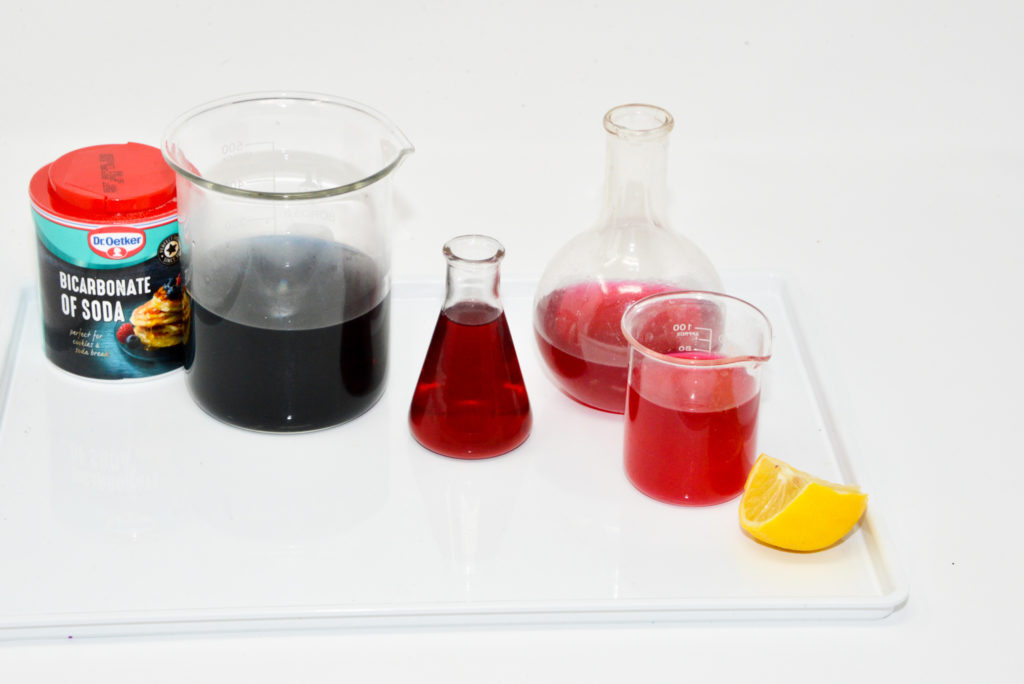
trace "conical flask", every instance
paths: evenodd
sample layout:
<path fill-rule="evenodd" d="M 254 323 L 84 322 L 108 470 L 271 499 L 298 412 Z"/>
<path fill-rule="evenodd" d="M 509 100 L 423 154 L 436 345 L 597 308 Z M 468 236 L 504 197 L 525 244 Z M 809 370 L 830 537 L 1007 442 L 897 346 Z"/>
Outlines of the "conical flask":
<path fill-rule="evenodd" d="M 722 291 L 721 280 L 712 264 L 696 245 L 669 228 L 666 207 L 668 139 L 674 123 L 668 111 L 651 105 L 631 104 L 614 107 L 603 117 L 607 140 L 604 206 L 595 227 L 574 237 L 555 254 L 539 282 L 535 298 L 534 323 L 536 339 L 551 378 L 563 393 L 589 407 L 622 414 L 625 408 L 629 348 L 619 326 L 623 313 L 630 303 L 656 293 L 683 290 Z"/>
<path fill-rule="evenodd" d="M 531 429 L 532 419 L 528 397 L 499 293 L 500 265 L 505 250 L 497 240 L 484 235 L 465 235 L 448 240 L 443 249 L 447 262 L 446 296 L 412 399 L 409 421 L 412 434 L 421 445 L 439 454 L 464 459 L 483 459 L 507 453 L 525 441 Z"/>

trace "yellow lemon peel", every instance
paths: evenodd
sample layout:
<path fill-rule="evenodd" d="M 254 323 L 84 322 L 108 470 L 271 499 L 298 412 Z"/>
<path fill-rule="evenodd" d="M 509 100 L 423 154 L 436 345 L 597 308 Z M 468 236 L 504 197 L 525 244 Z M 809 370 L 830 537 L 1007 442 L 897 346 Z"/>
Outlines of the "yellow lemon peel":
<path fill-rule="evenodd" d="M 749 535 L 766 544 L 791 551 L 815 551 L 829 547 L 841 540 L 855 527 L 866 509 L 867 495 L 854 486 L 832 483 L 796 469 L 786 463 L 762 454 L 755 463 L 747 479 L 739 507 L 740 525 Z"/>

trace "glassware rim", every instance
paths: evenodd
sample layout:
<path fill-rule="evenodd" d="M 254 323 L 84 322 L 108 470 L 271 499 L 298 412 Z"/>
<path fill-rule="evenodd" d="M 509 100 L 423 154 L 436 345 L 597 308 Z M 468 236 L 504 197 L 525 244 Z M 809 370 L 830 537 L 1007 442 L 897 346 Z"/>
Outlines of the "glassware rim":
<path fill-rule="evenodd" d="M 396 125 L 386 116 L 369 106 L 353 100 L 319 92 L 282 90 L 278 91 L 258 91 L 234 94 L 212 100 L 189 109 L 177 116 L 165 129 L 161 143 L 162 157 L 175 173 L 198 185 L 219 193 L 252 199 L 271 200 L 299 200 L 320 199 L 353 192 L 373 184 L 387 176 L 399 166 L 405 157 L 415 151 L 414 146 Z M 357 111 L 377 121 L 400 144 L 396 157 L 379 170 L 364 178 L 343 185 L 302 192 L 277 192 L 237 188 L 213 181 L 183 166 L 174 158 L 171 142 L 172 136 L 193 119 L 209 112 L 231 106 L 253 102 L 275 100 L 298 102 L 320 102 Z"/>
<path fill-rule="evenodd" d="M 497 263 L 501 261 L 505 254 L 505 249 L 501 242 L 495 238 L 484 234 L 473 233 L 455 236 L 444 243 L 443 253 L 447 259 L 465 263 L 478 264 Z M 478 258 L 471 258 L 457 253 L 458 243 L 469 240 L 478 240 L 490 245 L 493 249 L 488 251 L 489 256 Z"/>
<path fill-rule="evenodd" d="M 774 332 L 771 322 L 761 309 L 748 301 L 725 293 L 702 290 L 681 290 L 654 294 L 634 301 L 626 308 L 620 321 L 620 329 L 631 349 L 635 349 L 649 357 L 672 365 L 686 367 L 721 367 L 753 363 L 764 363 L 771 359 L 774 339 Z M 627 325 L 642 310 L 662 300 L 687 299 L 705 301 L 718 299 L 732 301 L 755 312 L 766 327 L 766 355 L 732 355 L 714 359 L 691 359 L 672 356 L 658 352 L 638 341 L 630 332 Z"/>
<path fill-rule="evenodd" d="M 615 106 L 608 110 L 603 119 L 603 124 L 606 131 L 611 134 L 621 138 L 632 139 L 641 139 L 652 138 L 666 135 L 674 129 L 674 118 L 669 111 L 659 106 L 645 103 L 628 103 Z M 616 120 L 616 117 L 628 110 L 642 110 L 660 116 L 661 120 L 656 126 L 645 128 L 632 128 L 624 125 Z"/>

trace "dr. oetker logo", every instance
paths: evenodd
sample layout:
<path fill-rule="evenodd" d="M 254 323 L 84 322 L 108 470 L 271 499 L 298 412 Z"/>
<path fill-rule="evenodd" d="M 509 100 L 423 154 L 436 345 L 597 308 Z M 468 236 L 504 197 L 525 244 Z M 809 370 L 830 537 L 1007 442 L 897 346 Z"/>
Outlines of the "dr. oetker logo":
<path fill-rule="evenodd" d="M 138 253 L 145 247 L 146 240 L 145 231 L 121 227 L 107 227 L 88 232 L 88 243 L 91 250 L 99 256 L 113 260 L 122 260 L 130 257 Z"/>

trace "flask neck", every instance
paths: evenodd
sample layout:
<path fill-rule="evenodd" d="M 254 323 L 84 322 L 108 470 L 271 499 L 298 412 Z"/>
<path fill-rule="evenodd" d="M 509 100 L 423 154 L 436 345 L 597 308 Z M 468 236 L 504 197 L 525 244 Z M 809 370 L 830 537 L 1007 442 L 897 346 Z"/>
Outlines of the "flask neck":
<path fill-rule="evenodd" d="M 480 324 L 496 318 L 503 310 L 499 292 L 500 278 L 500 263 L 504 256 L 504 248 L 497 240 L 483 235 L 464 235 L 448 240 L 443 249 L 447 262 L 446 293 L 442 312 L 457 322 Z"/>
<path fill-rule="evenodd" d="M 666 111 L 649 105 L 626 105 L 610 110 L 604 119 L 607 132 L 604 219 L 608 224 L 643 223 L 667 227 L 667 175 L 669 134 L 673 126 L 672 116 Z"/>

